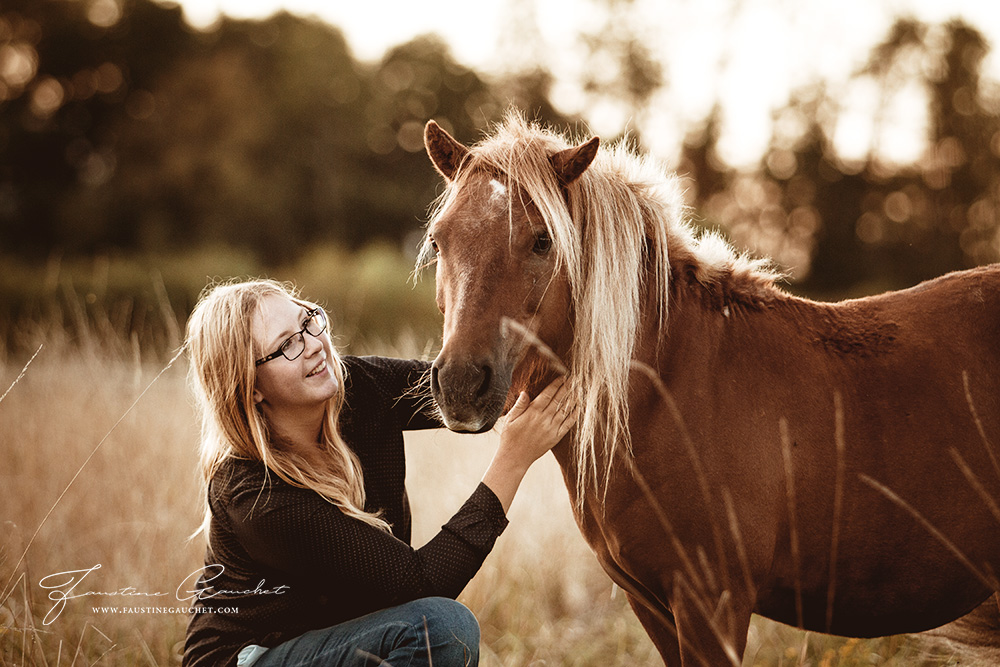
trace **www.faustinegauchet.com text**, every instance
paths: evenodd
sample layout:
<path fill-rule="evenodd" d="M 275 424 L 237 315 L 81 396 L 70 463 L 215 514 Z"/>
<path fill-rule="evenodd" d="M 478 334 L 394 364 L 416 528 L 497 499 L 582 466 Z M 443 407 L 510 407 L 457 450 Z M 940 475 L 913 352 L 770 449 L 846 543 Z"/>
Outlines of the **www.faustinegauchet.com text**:
<path fill-rule="evenodd" d="M 101 614 L 190 614 L 221 613 L 234 614 L 239 613 L 239 607 L 220 607 L 216 608 L 208 607 L 172 607 L 150 606 L 127 606 L 115 607 L 111 606 L 107 607 L 102 606 L 100 607 L 92 607 L 92 613 Z"/>

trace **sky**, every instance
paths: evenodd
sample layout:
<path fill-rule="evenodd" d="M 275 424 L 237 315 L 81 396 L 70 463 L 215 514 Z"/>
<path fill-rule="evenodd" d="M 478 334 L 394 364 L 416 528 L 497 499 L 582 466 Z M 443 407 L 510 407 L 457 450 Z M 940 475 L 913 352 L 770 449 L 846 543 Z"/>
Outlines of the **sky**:
<path fill-rule="evenodd" d="M 913 16 L 926 22 L 943 22 L 959 16 L 977 27 L 992 43 L 1000 45 L 1000 3 L 996 0 L 691 0 L 619 0 L 615 3 L 584 0 L 321 0 L 179 0 L 187 18 L 195 26 L 209 26 L 222 13 L 239 18 L 264 17 L 281 9 L 318 17 L 341 28 L 357 58 L 376 61 L 386 49 L 424 33 L 436 32 L 448 42 L 457 61 L 485 72 L 501 72 L 539 59 L 556 77 L 552 100 L 562 111 L 584 115 L 595 134 L 615 135 L 631 121 L 642 128 L 644 142 L 662 157 L 676 152 L 685 130 L 705 116 L 716 100 L 722 101 L 724 129 L 720 149 L 727 162 L 735 165 L 755 163 L 771 136 L 774 109 L 782 107 L 793 89 L 822 78 L 844 102 L 845 110 L 835 132 L 838 149 L 862 157 L 876 139 L 871 119 L 878 101 L 875 88 L 850 78 L 898 16 Z M 581 90 L 583 69 L 601 66 L 585 59 L 579 35 L 622 27 L 641 36 L 664 65 L 668 85 L 638 120 L 615 102 L 591 98 Z M 912 110 L 920 107 L 920 90 L 904 88 L 890 106 L 890 119 L 876 141 L 887 157 L 903 163 L 918 158 L 926 120 Z M 1000 83 L 1000 53 L 993 53 L 986 64 L 988 77 Z M 627 7 L 611 17 L 605 9 L 608 4 Z"/>

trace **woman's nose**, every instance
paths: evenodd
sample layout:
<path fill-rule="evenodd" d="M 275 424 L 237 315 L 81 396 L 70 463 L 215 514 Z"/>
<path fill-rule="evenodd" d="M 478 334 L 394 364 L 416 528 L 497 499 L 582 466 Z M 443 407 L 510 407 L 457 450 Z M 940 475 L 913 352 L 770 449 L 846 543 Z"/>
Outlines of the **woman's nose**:
<path fill-rule="evenodd" d="M 303 337 L 305 342 L 305 352 L 307 356 L 311 356 L 324 349 L 322 338 L 322 336 L 313 336 L 307 333 L 303 333 Z"/>

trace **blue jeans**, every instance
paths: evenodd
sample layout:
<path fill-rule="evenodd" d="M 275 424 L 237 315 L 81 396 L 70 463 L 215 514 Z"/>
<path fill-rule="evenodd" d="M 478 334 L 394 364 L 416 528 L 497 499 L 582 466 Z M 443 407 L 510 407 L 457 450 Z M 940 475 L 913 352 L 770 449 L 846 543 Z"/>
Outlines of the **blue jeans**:
<path fill-rule="evenodd" d="M 463 605 L 451 599 L 434 597 L 420 599 L 323 629 L 311 631 L 260 653 L 255 662 L 240 661 L 255 667 L 298 666 L 307 667 L 375 667 L 477 667 L 479 658 L 480 629 L 475 616 Z M 254 652 L 248 647 L 240 654 L 248 656 Z"/>

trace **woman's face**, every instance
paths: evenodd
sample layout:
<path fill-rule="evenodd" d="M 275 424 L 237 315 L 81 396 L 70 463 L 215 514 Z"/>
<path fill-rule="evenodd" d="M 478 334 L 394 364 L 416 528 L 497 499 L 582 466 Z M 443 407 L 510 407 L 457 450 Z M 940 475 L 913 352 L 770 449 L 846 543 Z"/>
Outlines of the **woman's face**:
<path fill-rule="evenodd" d="M 254 398 L 255 402 L 271 410 L 299 409 L 313 406 L 320 407 L 330 398 L 336 395 L 339 387 L 331 366 L 336 362 L 336 356 L 327 330 L 318 336 L 303 333 L 304 349 L 296 359 L 290 360 L 281 355 L 258 366 Z M 307 318 L 307 309 L 282 295 L 272 294 L 262 298 L 252 324 L 252 335 L 257 346 L 259 359 L 279 349 L 284 341 L 302 330 Z"/>

